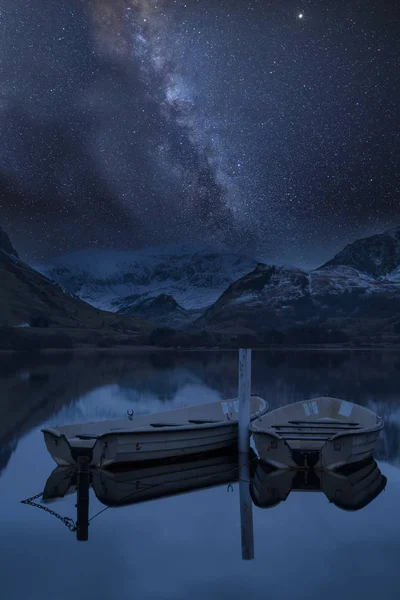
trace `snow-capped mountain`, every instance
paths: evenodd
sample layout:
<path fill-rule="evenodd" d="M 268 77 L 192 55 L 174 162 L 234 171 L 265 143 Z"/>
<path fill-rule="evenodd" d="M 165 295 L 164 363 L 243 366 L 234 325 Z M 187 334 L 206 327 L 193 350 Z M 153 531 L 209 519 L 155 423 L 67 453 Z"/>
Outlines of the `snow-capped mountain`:
<path fill-rule="evenodd" d="M 384 278 L 400 281 L 400 227 L 396 227 L 388 231 L 361 239 L 349 244 L 322 267 L 342 265 L 352 267 L 358 271 L 369 275 L 376 278 Z"/>
<path fill-rule="evenodd" d="M 319 324 L 334 319 L 368 319 L 400 318 L 400 284 L 386 279 L 378 279 L 349 267 L 343 266 L 330 266 L 308 272 L 291 267 L 280 267 L 260 264 L 256 269 L 231 285 L 212 307 L 205 311 L 204 315 L 195 322 L 196 327 L 235 331 L 258 333 L 276 328 L 282 329 L 301 324 Z"/>
<path fill-rule="evenodd" d="M 58 284 L 66 291 L 75 295 L 96 307 L 112 311 L 122 311 L 163 294 L 170 296 L 185 310 L 205 308 L 215 302 L 229 285 L 254 269 L 257 263 L 254 259 L 239 255 L 219 252 L 208 249 L 191 247 L 187 245 L 150 248 L 136 251 L 114 251 L 93 249 L 71 253 L 55 259 L 49 263 L 34 267 L 41 273 Z"/>
<path fill-rule="evenodd" d="M 148 319 L 162 326 L 193 330 L 203 329 L 225 332 L 258 334 L 272 329 L 285 329 L 302 324 L 346 327 L 349 323 L 379 332 L 378 320 L 391 320 L 391 327 L 400 321 L 400 226 L 385 233 L 362 239 L 348 245 L 331 260 L 318 269 L 307 271 L 289 266 L 266 265 L 248 257 L 185 245 L 160 247 L 128 252 L 93 250 L 77 252 L 55 259 L 51 264 L 39 266 L 38 270 L 66 290 L 96 307 Z"/>

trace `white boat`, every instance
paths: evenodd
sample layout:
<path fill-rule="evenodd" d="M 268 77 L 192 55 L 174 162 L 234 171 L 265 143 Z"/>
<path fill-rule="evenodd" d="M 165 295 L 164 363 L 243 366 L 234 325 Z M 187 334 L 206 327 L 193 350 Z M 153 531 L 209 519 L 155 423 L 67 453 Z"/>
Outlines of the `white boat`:
<path fill-rule="evenodd" d="M 277 470 L 263 462 L 259 463 L 250 484 L 250 492 L 254 504 L 261 508 L 271 508 L 286 500 L 291 492 L 321 492 L 325 494 L 329 501 L 342 510 L 353 511 L 362 509 L 375 499 L 386 487 L 387 479 L 381 472 L 376 462 L 372 459 L 368 459 L 359 463 L 354 463 L 335 471 L 287 470 Z"/>
<path fill-rule="evenodd" d="M 104 468 L 114 464 L 183 458 L 187 456 L 220 450 L 237 444 L 239 400 L 229 400 L 190 406 L 167 412 L 134 416 L 130 415 L 124 418 L 104 421 L 53 427 L 43 429 L 44 439 L 49 452 L 58 465 L 63 466 L 75 464 L 79 457 L 86 456 L 89 460 L 90 466 Z M 251 396 L 251 421 L 263 415 L 268 409 L 268 403 L 258 396 Z"/>
<path fill-rule="evenodd" d="M 256 448 L 261 459 L 279 469 L 292 468 L 336 469 L 344 465 L 361 461 L 371 456 L 380 433 L 384 426 L 382 418 L 366 408 L 340 399 L 328 397 L 319 397 L 306 402 L 300 402 L 284 406 L 254 420 L 250 426 Z"/>

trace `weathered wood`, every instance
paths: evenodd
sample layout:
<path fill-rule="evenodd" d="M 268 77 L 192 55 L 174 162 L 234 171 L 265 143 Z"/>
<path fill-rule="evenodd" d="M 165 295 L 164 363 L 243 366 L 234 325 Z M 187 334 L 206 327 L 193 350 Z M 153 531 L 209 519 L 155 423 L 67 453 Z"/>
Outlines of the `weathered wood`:
<path fill-rule="evenodd" d="M 239 402 L 239 414 L 238 433 L 239 453 L 244 454 L 249 451 L 249 447 L 250 433 L 249 429 L 250 421 L 250 408 L 251 386 L 251 349 L 239 349 L 239 388 L 238 392 Z"/>

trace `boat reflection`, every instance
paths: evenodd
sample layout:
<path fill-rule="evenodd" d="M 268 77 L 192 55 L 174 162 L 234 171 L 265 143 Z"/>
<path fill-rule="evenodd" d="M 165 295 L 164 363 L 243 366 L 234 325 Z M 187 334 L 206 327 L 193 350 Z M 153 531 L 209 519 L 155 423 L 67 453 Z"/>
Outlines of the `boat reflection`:
<path fill-rule="evenodd" d="M 323 492 L 329 501 L 344 510 L 355 511 L 362 509 L 375 499 L 386 487 L 387 479 L 381 472 L 375 460 L 368 459 L 362 462 L 350 464 L 335 471 L 289 470 L 276 470 L 264 463 L 260 462 L 257 467 L 250 483 L 250 493 L 254 504 L 261 508 L 272 508 L 286 500 L 292 491 L 301 492 Z"/>
<path fill-rule="evenodd" d="M 90 469 L 84 463 L 71 467 L 57 467 L 49 476 L 42 497 L 43 505 L 47 511 L 49 503 L 70 494 L 77 494 L 77 518 L 75 529 L 77 539 L 83 541 L 88 539 L 89 524 L 92 519 L 109 508 L 125 506 L 223 485 L 230 485 L 240 480 L 240 510 L 242 545 L 242 559 L 254 559 L 253 522 L 252 505 L 262 508 L 271 508 L 286 500 L 291 492 L 323 492 L 329 501 L 344 510 L 354 511 L 362 509 L 375 499 L 385 488 L 387 480 L 373 459 L 350 465 L 336 471 L 317 472 L 308 470 L 277 470 L 260 461 L 252 454 L 246 457 L 247 463 L 243 463 L 243 455 L 225 453 L 217 455 L 165 464 L 126 467 L 116 470 Z M 89 486 L 104 508 L 89 519 Z"/>
<path fill-rule="evenodd" d="M 203 459 L 184 461 L 141 467 L 136 466 L 129 468 L 129 466 L 115 470 L 95 469 L 91 470 L 91 485 L 98 500 L 106 506 L 115 507 L 138 503 L 220 485 L 232 483 L 238 480 L 238 459 L 236 454 L 231 453 L 213 456 Z M 47 501 L 64 496 L 77 490 L 78 476 L 78 469 L 73 467 L 57 467 L 47 480 L 42 500 Z"/>
<path fill-rule="evenodd" d="M 86 484 L 80 473 L 85 472 L 85 467 L 57 467 L 48 478 L 42 497 L 43 502 L 47 503 L 72 493 L 77 493 L 77 514 L 76 531 L 78 540 L 84 541 L 88 540 L 89 503 L 82 500 L 86 498 L 85 487 L 91 486 L 98 500 L 107 508 L 124 506 L 148 501 L 233 483 L 239 480 L 238 456 L 235 452 L 225 452 L 197 459 L 142 466 L 133 465 L 120 466 L 117 470 L 90 469 L 90 478 Z"/>

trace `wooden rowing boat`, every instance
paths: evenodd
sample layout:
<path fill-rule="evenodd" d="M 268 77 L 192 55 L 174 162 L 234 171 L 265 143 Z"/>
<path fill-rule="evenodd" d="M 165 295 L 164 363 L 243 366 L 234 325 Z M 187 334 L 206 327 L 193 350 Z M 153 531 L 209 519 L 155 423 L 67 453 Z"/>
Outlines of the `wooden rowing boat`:
<path fill-rule="evenodd" d="M 346 464 L 358 462 L 370 457 L 384 424 L 382 419 L 370 410 L 356 404 L 335 398 L 327 397 L 319 397 L 306 402 L 300 402 L 284 406 L 255 419 L 250 426 L 256 448 L 261 459 L 279 469 L 292 468 L 336 469 Z"/>
<path fill-rule="evenodd" d="M 239 400 L 231 400 L 186 407 L 162 413 L 136 416 L 132 415 L 119 419 L 46 428 L 42 430 L 47 448 L 57 465 L 64 466 L 75 464 L 80 456 L 88 456 L 90 467 L 106 468 L 114 464 L 164 460 L 211 452 L 237 445 Z M 258 396 L 251 396 L 251 421 L 260 417 L 268 410 L 268 403 Z"/>

